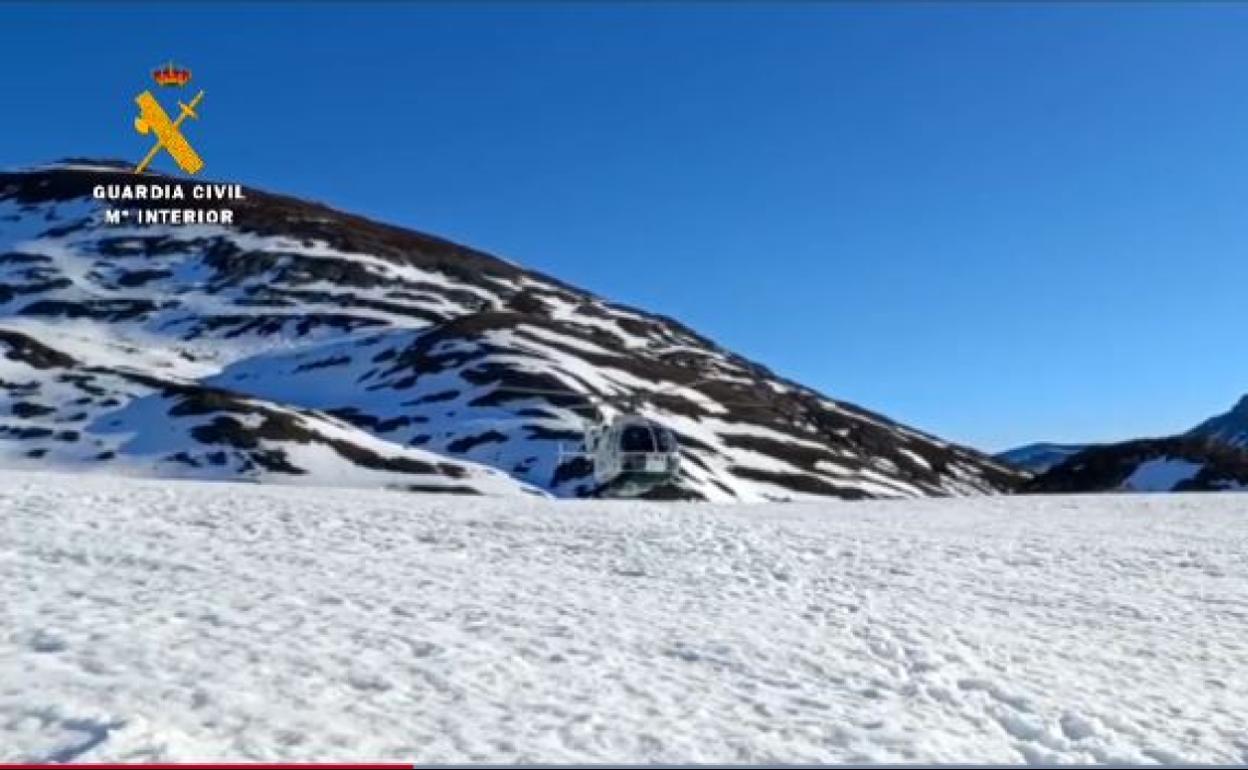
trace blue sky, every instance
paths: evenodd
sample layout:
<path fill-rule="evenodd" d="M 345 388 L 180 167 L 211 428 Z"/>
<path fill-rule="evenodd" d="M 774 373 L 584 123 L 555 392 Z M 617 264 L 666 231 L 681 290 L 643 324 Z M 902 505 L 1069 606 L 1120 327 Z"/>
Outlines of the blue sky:
<path fill-rule="evenodd" d="M 207 163 L 205 175 L 299 195 L 465 242 L 630 304 L 671 315 L 780 373 L 949 438 L 993 450 L 1033 440 L 1104 440 L 1181 431 L 1248 391 L 1248 5 L 1084 4 L 662 4 L 288 4 L 0 4 L 0 167 L 74 156 L 141 158 L 147 142 L 132 131 L 133 96 L 148 84 L 146 71 L 170 57 L 193 68 L 205 95 L 202 121 L 187 130 Z"/>

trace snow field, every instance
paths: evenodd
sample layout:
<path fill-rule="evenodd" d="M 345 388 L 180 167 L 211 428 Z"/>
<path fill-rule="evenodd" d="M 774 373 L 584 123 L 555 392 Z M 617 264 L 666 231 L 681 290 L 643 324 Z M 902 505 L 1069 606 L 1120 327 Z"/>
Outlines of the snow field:
<path fill-rule="evenodd" d="M 1241 495 L 1030 497 L 738 506 L 424 496 L 396 493 L 0 472 L 0 752 L 2 760 L 385 760 L 423 762 L 1248 762 L 1248 499 Z"/>

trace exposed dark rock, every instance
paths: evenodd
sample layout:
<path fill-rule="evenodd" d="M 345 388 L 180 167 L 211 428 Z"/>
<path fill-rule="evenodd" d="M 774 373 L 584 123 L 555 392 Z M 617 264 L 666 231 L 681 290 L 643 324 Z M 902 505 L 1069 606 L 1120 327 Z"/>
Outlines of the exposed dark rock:
<path fill-rule="evenodd" d="M 160 307 L 157 303 L 146 299 L 109 299 L 81 301 L 45 300 L 32 302 L 21 309 L 18 314 L 29 316 L 63 317 L 70 319 L 80 319 L 85 318 L 103 321 L 119 321 L 130 320 L 150 313 Z"/>
<path fill-rule="evenodd" d="M 55 408 L 29 402 L 15 402 L 10 406 L 11 412 L 14 416 L 25 418 L 30 418 L 50 414 L 56 412 Z"/>
<path fill-rule="evenodd" d="M 476 447 L 485 444 L 506 442 L 508 438 L 506 435 L 494 430 L 491 430 L 481 434 L 466 436 L 449 443 L 446 448 L 452 452 L 458 454 L 464 454 Z"/>
<path fill-rule="evenodd" d="M 351 362 L 351 357 L 345 356 L 336 356 L 306 363 L 298 366 L 295 371 L 297 372 L 332 367 L 347 364 Z"/>
<path fill-rule="evenodd" d="M 1248 451 L 1227 445 L 1215 439 L 1189 435 L 1162 439 L 1144 439 L 1092 447 L 1075 455 L 1024 485 L 1024 492 L 1072 493 L 1123 490 L 1124 484 L 1145 463 L 1151 461 L 1177 461 L 1200 466 L 1198 473 L 1174 486 L 1172 491 L 1216 491 L 1232 488 L 1248 488 Z"/>
<path fill-rule="evenodd" d="M 143 270 L 135 270 L 122 273 L 115 281 L 120 286 L 128 288 L 142 286 L 153 281 L 169 277 L 173 274 L 169 270 L 155 269 L 147 269 Z"/>
<path fill-rule="evenodd" d="M 0 344 L 6 348 L 5 355 L 7 359 L 25 363 L 37 369 L 63 368 L 76 365 L 76 361 L 71 357 L 44 345 L 24 334 L 0 328 Z"/>
<path fill-rule="evenodd" d="M 769 483 L 785 489 L 803 493 L 850 499 L 865 499 L 870 496 L 858 488 L 837 487 L 816 476 L 804 474 L 769 471 L 743 466 L 732 466 L 729 471 L 742 478 Z"/>

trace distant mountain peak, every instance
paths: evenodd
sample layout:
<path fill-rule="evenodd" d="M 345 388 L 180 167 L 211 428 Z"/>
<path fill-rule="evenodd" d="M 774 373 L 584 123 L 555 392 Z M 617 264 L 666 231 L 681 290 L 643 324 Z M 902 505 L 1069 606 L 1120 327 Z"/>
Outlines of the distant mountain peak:
<path fill-rule="evenodd" d="M 1189 431 L 1188 435 L 1203 437 L 1215 440 L 1232 446 L 1248 448 L 1248 393 L 1238 400 L 1234 406 L 1227 412 L 1209 419 Z"/>
<path fill-rule="evenodd" d="M 1063 462 L 1070 457 L 1088 448 L 1089 444 L 1066 444 L 1047 442 L 1037 442 L 998 453 L 995 457 L 1012 466 L 1036 474 L 1042 473 Z"/>

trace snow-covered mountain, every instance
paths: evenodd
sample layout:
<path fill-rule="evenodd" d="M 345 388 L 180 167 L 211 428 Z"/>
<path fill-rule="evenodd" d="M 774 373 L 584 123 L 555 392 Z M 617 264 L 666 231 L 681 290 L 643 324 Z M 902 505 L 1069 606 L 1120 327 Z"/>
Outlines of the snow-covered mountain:
<path fill-rule="evenodd" d="M 1189 435 L 1209 438 L 1231 446 L 1248 448 L 1248 395 L 1244 395 L 1232 409 L 1225 413 L 1209 419 L 1189 431 Z"/>
<path fill-rule="evenodd" d="M 1115 491 L 1136 492 L 1209 491 L 1248 490 L 1248 451 L 1202 436 L 1181 436 L 1172 438 L 1146 439 L 1095 446 L 1076 454 L 1028 482 L 1025 491 L 1058 493 Z"/>
<path fill-rule="evenodd" d="M 997 459 L 1014 467 L 1034 473 L 1042 473 L 1089 447 L 1089 445 L 1083 444 L 1034 443 L 995 454 Z"/>
<path fill-rule="evenodd" d="M 755 500 L 815 496 L 852 498 L 971 494 L 1010 490 L 1023 475 L 973 450 L 956 446 L 784 379 L 666 317 L 628 308 L 470 248 L 305 201 L 249 189 L 232 226 L 125 226 L 105 224 L 90 191 L 97 184 L 181 182 L 93 163 L 0 174 L 0 459 L 5 465 L 69 467 L 132 473 L 511 494 L 544 490 L 563 497 L 589 492 L 588 462 L 559 455 L 581 441 L 584 422 L 633 403 L 677 432 L 685 454 L 680 487 L 658 490 L 662 495 L 719 500 Z M 518 388 L 596 395 L 598 407 L 564 395 L 519 393 Z"/>
<path fill-rule="evenodd" d="M 1082 445 L 1033 444 L 998 454 L 997 458 L 1014 466 L 1035 472 L 1037 476 L 1023 486 L 1026 491 L 1041 492 L 1160 491 L 1211 491 L 1248 489 L 1248 396 L 1244 396 L 1230 411 L 1209 419 L 1182 435 L 1155 439 L 1140 439 L 1101 445 Z"/>

